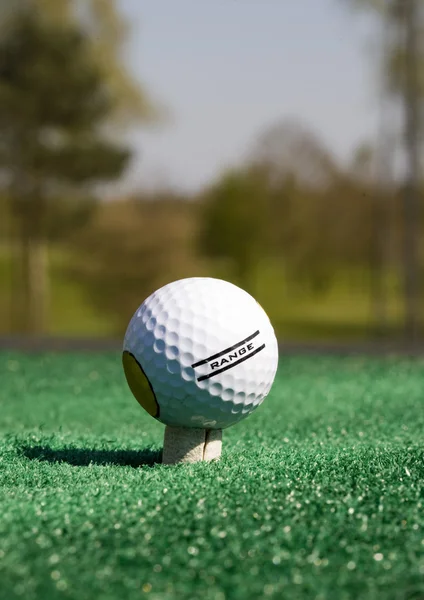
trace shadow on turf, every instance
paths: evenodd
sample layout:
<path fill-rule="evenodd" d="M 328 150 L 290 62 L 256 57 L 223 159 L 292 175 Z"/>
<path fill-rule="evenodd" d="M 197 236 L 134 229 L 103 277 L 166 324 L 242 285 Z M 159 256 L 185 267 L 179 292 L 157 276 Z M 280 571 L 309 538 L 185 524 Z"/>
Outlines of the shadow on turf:
<path fill-rule="evenodd" d="M 48 446 L 43 446 L 25 446 L 21 449 L 24 456 L 31 460 L 46 461 L 52 463 L 57 463 L 64 462 L 74 466 L 88 466 L 91 464 L 103 466 L 113 465 L 114 466 L 129 466 L 135 468 L 145 467 L 146 466 L 151 467 L 157 464 L 161 464 L 162 458 L 162 450 L 154 451 L 149 449 L 135 450 L 100 450 L 85 448 L 76 448 L 54 449 Z"/>

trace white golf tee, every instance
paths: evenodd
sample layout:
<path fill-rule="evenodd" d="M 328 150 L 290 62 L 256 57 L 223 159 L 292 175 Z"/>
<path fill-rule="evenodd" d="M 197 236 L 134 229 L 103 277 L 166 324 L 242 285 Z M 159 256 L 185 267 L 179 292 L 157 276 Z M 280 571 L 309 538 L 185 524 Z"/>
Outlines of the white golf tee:
<path fill-rule="evenodd" d="M 168 465 L 183 463 L 193 463 L 201 461 L 207 461 L 219 459 L 222 449 L 222 429 L 210 430 L 195 428 L 176 427 L 166 426 L 165 429 L 162 463 Z"/>

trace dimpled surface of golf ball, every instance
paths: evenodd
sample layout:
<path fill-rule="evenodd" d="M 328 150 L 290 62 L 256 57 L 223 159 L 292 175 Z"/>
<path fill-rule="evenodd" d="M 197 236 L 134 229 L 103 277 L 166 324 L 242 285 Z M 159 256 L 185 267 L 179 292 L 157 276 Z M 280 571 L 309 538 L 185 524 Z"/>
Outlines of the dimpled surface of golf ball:
<path fill-rule="evenodd" d="M 266 313 L 250 294 L 229 282 L 212 278 L 189 278 L 170 283 L 150 295 L 141 305 L 129 323 L 123 345 L 123 363 L 126 379 L 135 398 L 148 413 L 166 425 L 210 429 L 224 429 L 247 417 L 261 404 L 271 389 L 278 366 L 278 345 L 272 325 Z"/>

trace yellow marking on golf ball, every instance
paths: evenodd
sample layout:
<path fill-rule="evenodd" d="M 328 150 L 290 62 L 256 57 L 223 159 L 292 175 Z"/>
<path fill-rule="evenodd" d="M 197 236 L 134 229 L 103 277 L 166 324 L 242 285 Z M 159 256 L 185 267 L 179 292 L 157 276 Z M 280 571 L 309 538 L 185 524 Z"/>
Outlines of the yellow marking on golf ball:
<path fill-rule="evenodd" d="M 132 353 L 125 351 L 123 353 L 122 359 L 124 371 L 127 382 L 131 391 L 138 402 L 152 417 L 159 418 L 159 405 L 152 387 L 143 369 Z"/>

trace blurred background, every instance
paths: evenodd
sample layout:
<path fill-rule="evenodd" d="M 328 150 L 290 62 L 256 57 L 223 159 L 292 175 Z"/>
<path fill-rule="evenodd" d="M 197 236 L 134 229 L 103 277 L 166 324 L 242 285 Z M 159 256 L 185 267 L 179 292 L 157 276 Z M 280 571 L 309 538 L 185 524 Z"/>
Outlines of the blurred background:
<path fill-rule="evenodd" d="M 120 338 L 137 306 L 160 285 L 185 276 L 212 276 L 227 279 L 250 291 L 267 310 L 282 340 L 321 340 L 418 339 L 422 336 L 424 259 L 421 160 L 424 91 L 423 0 L 300 0 L 293 2 L 258 0 L 201 2 L 189 0 L 0 0 L 0 336 L 29 335 Z"/>

